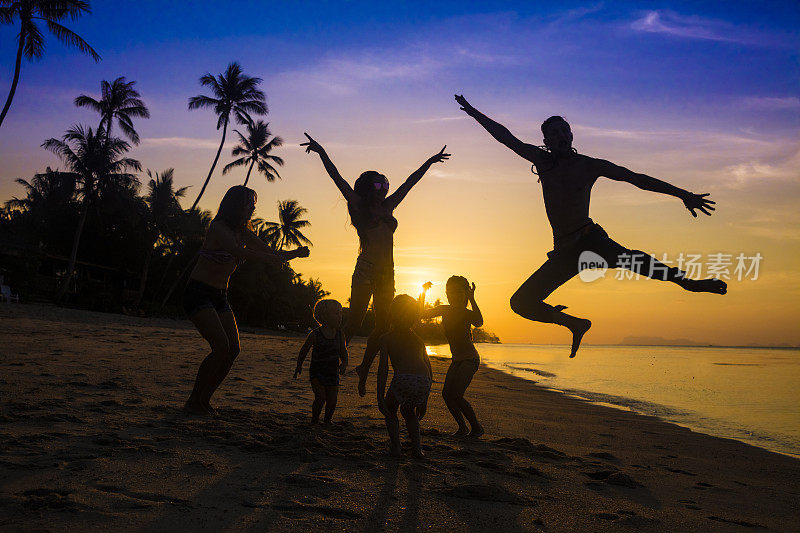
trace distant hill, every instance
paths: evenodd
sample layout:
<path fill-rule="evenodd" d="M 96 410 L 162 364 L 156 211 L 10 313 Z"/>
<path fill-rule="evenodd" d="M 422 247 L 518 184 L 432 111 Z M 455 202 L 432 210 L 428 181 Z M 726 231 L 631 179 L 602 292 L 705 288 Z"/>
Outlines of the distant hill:
<path fill-rule="evenodd" d="M 679 346 L 707 346 L 710 344 L 683 338 L 671 339 L 655 336 L 627 336 L 622 340 L 620 344 L 625 345 L 635 345 L 654 346 L 658 345 Z"/>

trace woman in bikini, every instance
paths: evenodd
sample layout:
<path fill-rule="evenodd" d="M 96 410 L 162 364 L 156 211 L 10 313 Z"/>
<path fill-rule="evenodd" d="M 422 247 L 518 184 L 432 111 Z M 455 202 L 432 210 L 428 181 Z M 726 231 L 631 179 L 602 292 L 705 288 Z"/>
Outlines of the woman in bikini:
<path fill-rule="evenodd" d="M 318 153 L 326 170 L 346 200 L 351 221 L 359 236 L 360 249 L 352 278 L 350 305 L 345 331 L 346 339 L 348 343 L 362 322 L 371 298 L 375 317 L 375 326 L 368 339 L 362 362 L 356 369 L 359 376 L 358 390 L 361 396 L 365 396 L 367 375 L 378 351 L 378 339 L 389 330 L 389 310 L 394 294 L 393 234 L 397 227 L 393 212 L 413 187 L 434 163 L 446 161 L 451 155 L 444 152 L 445 148 L 425 161 L 395 192 L 388 196 L 389 182 L 385 176 L 375 171 L 367 171 L 361 174 L 352 188 L 342 177 L 322 146 L 307 134 L 308 142 L 300 145 L 306 147 L 306 153 L 314 152 Z"/>
<path fill-rule="evenodd" d="M 193 414 L 209 415 L 213 413 L 210 403 L 210 398 L 229 372 L 235 359 L 239 353 L 239 338 L 236 320 L 227 300 L 227 288 L 230 276 L 241 263 L 248 259 L 278 263 L 301 257 L 308 257 L 309 251 L 306 246 L 290 251 L 273 251 L 252 232 L 250 221 L 254 211 L 257 197 L 254 190 L 241 186 L 234 186 L 228 190 L 222 200 L 216 216 L 211 223 L 185 291 L 183 303 L 187 314 L 205 340 L 210 344 L 211 351 L 200 365 L 192 392 L 184 407 L 184 411 Z"/>

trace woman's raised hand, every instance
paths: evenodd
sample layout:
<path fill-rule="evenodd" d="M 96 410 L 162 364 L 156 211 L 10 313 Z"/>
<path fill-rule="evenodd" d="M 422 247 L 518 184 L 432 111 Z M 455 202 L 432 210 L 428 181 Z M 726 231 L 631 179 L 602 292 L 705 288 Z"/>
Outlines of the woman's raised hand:
<path fill-rule="evenodd" d="M 470 287 L 469 283 L 467 286 L 467 295 L 468 299 L 473 300 L 475 294 L 476 284 L 473 282 Z"/>
<path fill-rule="evenodd" d="M 324 152 L 323 147 L 306 133 L 304 131 L 304 135 L 308 138 L 308 142 L 303 143 L 299 144 L 306 147 L 306 153 L 315 152 L 320 154 Z"/>
<path fill-rule="evenodd" d="M 431 164 L 444 161 L 450 158 L 451 154 L 443 152 L 447 147 L 445 145 L 440 152 L 432 156 L 428 161 Z"/>

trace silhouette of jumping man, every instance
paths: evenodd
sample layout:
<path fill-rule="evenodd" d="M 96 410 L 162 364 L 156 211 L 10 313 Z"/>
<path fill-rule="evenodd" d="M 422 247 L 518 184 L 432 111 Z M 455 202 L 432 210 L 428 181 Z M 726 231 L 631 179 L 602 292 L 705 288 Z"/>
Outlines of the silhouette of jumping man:
<path fill-rule="evenodd" d="M 694 194 L 658 179 L 631 171 L 608 161 L 579 154 L 572 146 L 573 137 L 569 124 L 561 116 L 552 116 L 541 124 L 545 147 L 541 147 L 521 142 L 505 127 L 476 110 L 462 95 L 455 95 L 456 102 L 497 140 L 534 165 L 541 182 L 546 213 L 553 231 L 554 249 L 547 254 L 548 260 L 524 282 L 510 299 L 512 311 L 527 319 L 547 323 L 554 323 L 567 327 L 573 335 L 570 357 L 575 357 L 582 338 L 591 326 L 591 321 L 563 313 L 567 306 L 546 304 L 544 300 L 556 289 L 581 271 L 579 259 L 581 252 L 590 251 L 602 256 L 610 268 L 625 268 L 650 278 L 673 282 L 688 291 L 724 294 L 728 291 L 726 283 L 718 279 L 697 280 L 686 278 L 684 272 L 675 267 L 668 267 L 642 251 L 628 249 L 611 239 L 603 229 L 589 218 L 589 209 L 591 188 L 599 177 L 627 182 L 641 189 L 670 195 L 681 199 L 693 216 L 697 217 L 696 210 L 710 216 L 714 202 L 706 198 L 709 194 Z"/>
<path fill-rule="evenodd" d="M 375 171 L 364 171 L 355 182 L 353 187 L 342 177 L 323 147 L 306 133 L 308 142 L 302 143 L 307 153 L 314 152 L 318 154 L 327 172 L 347 202 L 348 213 L 359 237 L 360 248 L 352 279 L 350 305 L 345 331 L 346 340 L 348 344 L 363 320 L 369 303 L 372 297 L 375 325 L 368 338 L 362 362 L 355 368 L 359 378 L 358 391 L 361 396 L 366 395 L 366 382 L 369 370 L 378 352 L 380 337 L 389 330 L 389 310 L 394 297 L 393 235 L 398 223 L 392 214 L 413 187 L 418 183 L 433 164 L 446 161 L 450 156 L 445 150 L 446 146 L 439 152 L 430 157 L 391 194 L 387 196 L 389 185 L 388 179 L 382 174 Z"/>

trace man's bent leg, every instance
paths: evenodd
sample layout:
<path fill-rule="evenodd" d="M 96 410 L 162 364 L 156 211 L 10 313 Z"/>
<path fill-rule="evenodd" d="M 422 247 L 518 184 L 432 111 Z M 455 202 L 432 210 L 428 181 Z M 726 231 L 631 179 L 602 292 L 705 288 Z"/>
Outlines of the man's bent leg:
<path fill-rule="evenodd" d="M 625 268 L 648 278 L 675 283 L 686 290 L 693 292 L 706 292 L 722 294 L 727 293 L 727 285 L 724 281 L 713 278 L 702 280 L 696 280 L 685 277 L 686 273 L 678 268 L 666 265 L 644 251 L 629 249 L 612 240 L 606 235 L 605 239 L 601 239 L 596 245 L 598 253 L 614 268 Z"/>
<path fill-rule="evenodd" d="M 548 260 L 532 275 L 522 285 L 511 298 L 511 307 L 514 312 L 527 319 L 547 323 L 553 323 L 565 326 L 572 332 L 573 336 L 570 357 L 574 357 L 581 342 L 582 338 L 591 326 L 591 321 L 571 316 L 562 311 L 567 307 L 562 305 L 553 306 L 542 301 L 557 288 L 577 274 L 579 270 L 578 261 L 578 254 L 577 249 L 558 252 L 553 251 L 548 254 Z"/>

